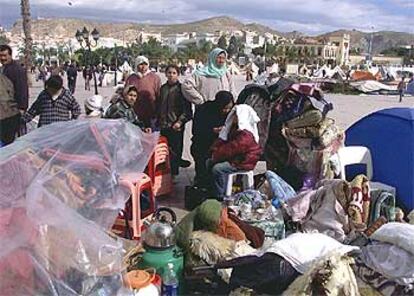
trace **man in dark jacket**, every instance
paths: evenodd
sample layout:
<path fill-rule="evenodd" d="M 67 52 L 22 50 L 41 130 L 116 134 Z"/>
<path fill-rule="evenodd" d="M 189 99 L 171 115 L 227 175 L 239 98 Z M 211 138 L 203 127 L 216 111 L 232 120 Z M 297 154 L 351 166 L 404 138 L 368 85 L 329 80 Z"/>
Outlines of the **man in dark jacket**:
<path fill-rule="evenodd" d="M 68 87 L 72 94 L 74 94 L 75 93 L 77 76 L 77 69 L 73 63 L 68 67 L 67 71 Z"/>
<path fill-rule="evenodd" d="M 14 99 L 20 112 L 10 117 L 0 120 L 0 126 L 1 140 L 5 145 L 13 142 L 20 128 L 20 116 L 27 110 L 28 104 L 28 92 L 27 75 L 25 69 L 17 62 L 12 59 L 12 50 L 10 46 L 6 45 L 0 45 L 0 62 L 3 66 L 2 71 L 5 76 L 11 81 L 14 89 Z"/>

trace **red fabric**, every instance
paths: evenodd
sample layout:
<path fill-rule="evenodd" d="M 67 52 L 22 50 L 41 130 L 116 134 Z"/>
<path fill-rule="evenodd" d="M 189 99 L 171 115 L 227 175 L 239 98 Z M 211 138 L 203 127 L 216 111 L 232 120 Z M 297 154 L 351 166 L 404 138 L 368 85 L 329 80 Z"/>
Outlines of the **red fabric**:
<path fill-rule="evenodd" d="M 237 130 L 229 135 L 228 140 L 226 141 L 219 139 L 213 144 L 212 149 L 212 158 L 213 162 L 217 163 L 227 161 L 231 163 L 235 168 L 242 170 L 253 170 L 257 163 L 260 158 L 262 152 L 261 148 L 257 142 L 256 142 L 252 133 L 246 130 Z"/>
<path fill-rule="evenodd" d="M 138 98 L 134 106 L 134 109 L 139 119 L 143 121 L 146 127 L 149 127 L 152 119 L 156 118 L 156 114 L 155 105 L 156 99 L 159 95 L 161 85 L 161 81 L 157 74 L 153 73 L 150 73 L 139 79 L 138 75 L 134 74 L 130 75 L 125 82 L 125 86 L 133 85 L 137 88 L 138 92 Z"/>
<path fill-rule="evenodd" d="M 253 248 L 259 248 L 263 245 L 265 237 L 265 232 L 261 229 L 255 226 L 249 224 L 239 219 L 237 215 L 231 211 L 228 211 L 228 218 L 236 224 L 244 233 L 247 239 L 250 241 Z"/>

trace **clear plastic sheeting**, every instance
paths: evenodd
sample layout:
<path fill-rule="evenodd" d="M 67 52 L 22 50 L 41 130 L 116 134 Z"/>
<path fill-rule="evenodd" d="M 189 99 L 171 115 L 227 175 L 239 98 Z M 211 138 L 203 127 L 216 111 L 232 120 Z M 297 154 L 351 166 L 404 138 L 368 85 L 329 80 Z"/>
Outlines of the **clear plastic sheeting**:
<path fill-rule="evenodd" d="M 40 128 L 21 138 L 11 145 L 0 149 L 0 295 L 117 295 L 122 286 L 122 271 L 123 247 L 120 241 L 113 238 L 108 232 L 130 195 L 129 191 L 119 181 L 123 174 L 143 172 L 158 140 L 158 133 L 144 135 L 138 127 L 121 120 L 80 120 L 54 124 Z"/>

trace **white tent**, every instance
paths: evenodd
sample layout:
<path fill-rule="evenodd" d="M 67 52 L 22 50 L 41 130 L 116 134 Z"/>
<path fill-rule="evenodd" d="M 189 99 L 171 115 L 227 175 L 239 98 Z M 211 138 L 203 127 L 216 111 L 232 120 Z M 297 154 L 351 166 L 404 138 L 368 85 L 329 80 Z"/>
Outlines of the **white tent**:
<path fill-rule="evenodd" d="M 298 72 L 299 68 L 298 64 L 288 64 L 286 68 L 286 74 L 297 75 L 298 75 Z"/>
<path fill-rule="evenodd" d="M 327 65 L 323 65 L 322 67 L 315 71 L 313 76 L 317 78 L 328 78 L 332 76 L 331 75 L 332 70 Z M 325 73 L 325 77 L 323 76 L 324 72 Z"/>
<path fill-rule="evenodd" d="M 363 81 L 353 82 L 350 84 L 355 88 L 362 92 L 367 93 L 382 91 L 396 92 L 397 90 L 397 86 L 392 86 L 381 83 L 377 81 L 371 80 L 367 80 Z"/>
<path fill-rule="evenodd" d="M 334 69 L 331 70 L 331 73 L 329 73 L 329 78 L 334 78 L 334 76 L 338 76 L 342 79 L 344 80 L 346 79 L 346 75 L 344 71 L 337 65 Z"/>
<path fill-rule="evenodd" d="M 299 75 L 301 75 L 308 76 L 309 70 L 307 66 L 305 65 L 304 65 L 300 67 L 299 71 Z"/>
<path fill-rule="evenodd" d="M 241 73 L 241 71 L 237 65 L 233 62 L 231 62 L 231 63 L 227 68 L 230 73 L 234 75 L 240 75 Z"/>
<path fill-rule="evenodd" d="M 274 73 L 278 74 L 279 72 L 279 65 L 276 63 L 274 63 L 269 70 L 269 74 L 273 74 Z"/>
<path fill-rule="evenodd" d="M 123 73 L 127 73 L 128 75 L 132 73 L 133 71 L 132 67 L 131 67 L 127 61 L 123 61 L 125 62 L 120 66 L 119 70 Z"/>

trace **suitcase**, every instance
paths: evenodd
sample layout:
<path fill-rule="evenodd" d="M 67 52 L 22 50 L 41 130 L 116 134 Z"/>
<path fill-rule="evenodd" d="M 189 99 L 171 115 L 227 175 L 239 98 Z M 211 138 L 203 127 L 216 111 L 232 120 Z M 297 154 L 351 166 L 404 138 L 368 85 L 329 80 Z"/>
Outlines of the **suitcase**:
<path fill-rule="evenodd" d="M 185 202 L 185 207 L 186 209 L 191 211 L 211 196 L 210 192 L 205 188 L 200 187 L 196 186 L 186 186 L 185 189 L 185 198 L 184 196 Z"/>

